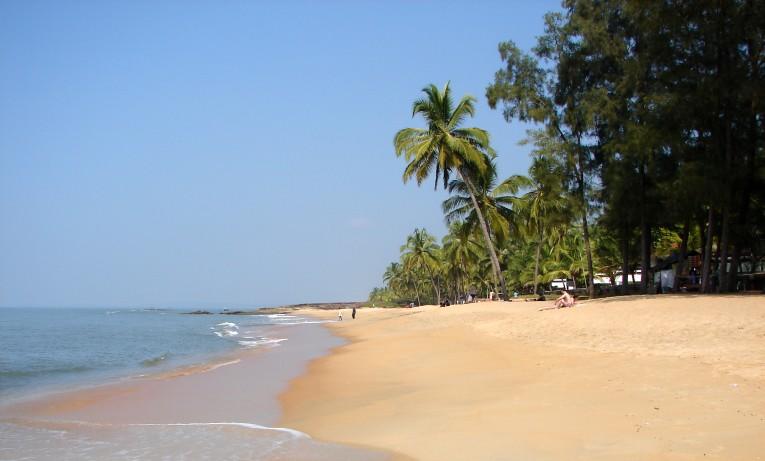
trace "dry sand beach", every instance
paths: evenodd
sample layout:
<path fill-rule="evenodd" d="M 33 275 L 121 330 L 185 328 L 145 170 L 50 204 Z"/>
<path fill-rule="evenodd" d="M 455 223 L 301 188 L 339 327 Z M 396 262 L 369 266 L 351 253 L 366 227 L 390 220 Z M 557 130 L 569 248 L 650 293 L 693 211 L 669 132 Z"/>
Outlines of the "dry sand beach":
<path fill-rule="evenodd" d="M 290 339 L 272 352 L 242 351 L 193 368 L 185 368 L 122 383 L 58 394 L 3 409 L 0 416 L 27 429 L 65 430 L 72 435 L 54 446 L 78 460 L 80 451 L 95 459 L 113 459 L 116 448 L 138 459 L 156 459 L 181 453 L 214 454 L 221 459 L 308 460 L 352 459 L 441 460 L 760 460 L 765 459 L 765 296 L 715 296 L 668 295 L 603 299 L 580 303 L 572 309 L 538 310 L 552 302 L 486 302 L 442 308 L 431 306 L 409 309 L 359 309 L 356 321 L 344 310 L 344 321 L 325 324 L 348 342 L 342 345 L 322 327 L 281 331 Z M 337 318 L 337 310 L 299 309 L 299 313 L 330 320 Z M 47 459 L 57 459 L 53 449 L 40 446 Z M 31 451 L 17 440 L 15 453 Z M 307 364 L 293 357 L 319 357 Z M 296 429 L 312 437 L 294 436 Z"/>
<path fill-rule="evenodd" d="M 319 439 L 387 449 L 418 460 L 765 460 L 765 296 L 712 296 L 670 295 L 593 300 L 569 309 L 538 311 L 543 303 L 521 302 L 480 303 L 442 308 L 430 306 L 412 309 L 360 309 L 357 319 L 331 324 L 332 330 L 350 341 L 329 355 L 312 362 L 307 373 L 294 381 L 280 398 L 285 410 L 281 425 L 304 431 Z M 337 311 L 312 311 L 311 315 L 327 318 L 337 316 Z"/>

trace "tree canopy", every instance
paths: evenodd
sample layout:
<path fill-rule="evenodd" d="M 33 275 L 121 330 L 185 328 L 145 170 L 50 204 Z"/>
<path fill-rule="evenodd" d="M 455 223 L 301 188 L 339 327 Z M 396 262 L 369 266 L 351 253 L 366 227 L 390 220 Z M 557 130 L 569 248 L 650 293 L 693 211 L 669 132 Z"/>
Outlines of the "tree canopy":
<path fill-rule="evenodd" d="M 562 12 L 548 13 L 543 19 L 545 30 L 531 50 L 523 50 L 510 40 L 498 44 L 500 67 L 485 91 L 489 107 L 501 110 L 505 121 L 535 123 L 526 140 L 533 146 L 529 175 L 502 179 L 492 160 L 496 155 L 484 130 L 460 127 L 475 111 L 475 99 L 467 96 L 453 105 L 448 84 L 441 90 L 432 85 L 424 89 L 426 97 L 413 103 L 413 115 L 422 115 L 428 128 L 406 128 L 395 135 L 395 152 L 407 161 L 403 180 L 414 178 L 420 183 L 435 170 L 435 178 L 452 194 L 442 206 L 449 229 L 437 264 L 431 266 L 441 286 L 430 289 L 437 298 L 440 291 L 458 299 L 471 290 L 491 288 L 507 293 L 506 285 L 517 291 L 535 291 L 538 284 L 549 290 L 553 280 L 562 279 L 586 290 L 588 295 L 637 291 L 696 289 L 706 292 L 725 292 L 759 286 L 755 275 L 765 270 L 765 3 L 752 0 L 643 2 L 636 0 L 564 0 Z M 666 271 L 675 271 L 671 286 L 661 286 Z M 401 292 L 389 284 L 386 289 L 401 295 L 417 286 L 412 282 Z M 486 278 L 487 266 L 495 277 Z M 631 283 L 639 273 L 640 283 Z"/>

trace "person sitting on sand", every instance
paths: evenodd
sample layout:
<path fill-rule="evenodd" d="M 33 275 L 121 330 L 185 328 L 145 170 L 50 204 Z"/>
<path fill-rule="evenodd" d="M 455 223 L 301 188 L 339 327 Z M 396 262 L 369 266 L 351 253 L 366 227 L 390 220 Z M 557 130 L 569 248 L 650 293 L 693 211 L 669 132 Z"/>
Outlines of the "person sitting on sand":
<path fill-rule="evenodd" d="M 571 307 L 575 304 L 575 298 L 566 291 L 562 289 L 562 295 L 555 300 L 554 305 L 556 308 Z"/>

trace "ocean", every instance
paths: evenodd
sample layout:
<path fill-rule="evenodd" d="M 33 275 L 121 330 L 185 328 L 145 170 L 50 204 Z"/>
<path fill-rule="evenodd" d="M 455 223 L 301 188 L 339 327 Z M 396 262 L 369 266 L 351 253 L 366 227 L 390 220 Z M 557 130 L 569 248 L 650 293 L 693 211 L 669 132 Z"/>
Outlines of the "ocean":
<path fill-rule="evenodd" d="M 24 397 L 33 392 L 52 390 L 116 378 L 124 378 L 204 361 L 216 355 L 238 348 L 268 347 L 279 343 L 283 338 L 265 336 L 266 329 L 271 326 L 307 322 L 312 320 L 286 315 L 190 315 L 181 310 L 164 309 L 33 308 L 29 309 L 1 308 L 0 313 L 0 398 Z"/>
<path fill-rule="evenodd" d="M 297 315 L 191 315 L 173 309 L 136 309 L 2 308 L 0 316 L 0 460 L 142 460 L 163 459 L 320 460 L 343 459 L 364 461 L 387 459 L 380 453 L 315 441 L 308 435 L 289 428 L 274 427 L 281 416 L 277 397 L 290 380 L 302 374 L 310 360 L 325 354 L 343 342 L 318 324 L 322 322 Z M 104 386 L 135 385 L 139 388 L 128 398 L 116 398 L 94 410 L 70 411 L 63 417 L 43 417 L 13 411 L 13 407 L 75 390 L 85 395 Z M 176 376 L 170 380 L 157 377 Z"/>

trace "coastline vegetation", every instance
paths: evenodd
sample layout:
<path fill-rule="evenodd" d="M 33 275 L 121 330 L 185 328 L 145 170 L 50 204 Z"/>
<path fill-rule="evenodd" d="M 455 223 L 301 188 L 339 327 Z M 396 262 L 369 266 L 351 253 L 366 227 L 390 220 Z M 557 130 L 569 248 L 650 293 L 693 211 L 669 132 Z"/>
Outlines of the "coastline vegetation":
<path fill-rule="evenodd" d="M 426 121 L 424 128 L 403 128 L 394 137 L 395 154 L 405 160 L 404 182 L 414 179 L 420 184 L 430 177 L 452 195 L 442 205 L 449 233 L 440 242 L 424 229 L 415 229 L 401 248 L 401 258 L 387 267 L 383 277 L 386 286 L 372 290 L 369 301 L 382 305 L 463 300 L 471 293 L 538 293 L 560 279 L 590 295 L 667 291 L 729 292 L 763 287 L 765 242 L 765 4 L 749 0 L 722 2 L 664 2 L 565 0 L 562 13 L 549 13 L 544 17 L 545 31 L 531 51 L 524 51 L 511 41 L 498 44 L 502 65 L 485 91 L 490 108 L 501 109 L 506 122 L 534 123 L 525 142 L 532 146 L 529 173 L 503 179 L 494 162 L 496 156 L 487 131 L 463 126 L 475 113 L 476 98 L 464 96 L 455 104 L 448 82 L 441 90 L 432 83 L 423 89 L 424 97 L 414 102 L 412 114 Z"/>

